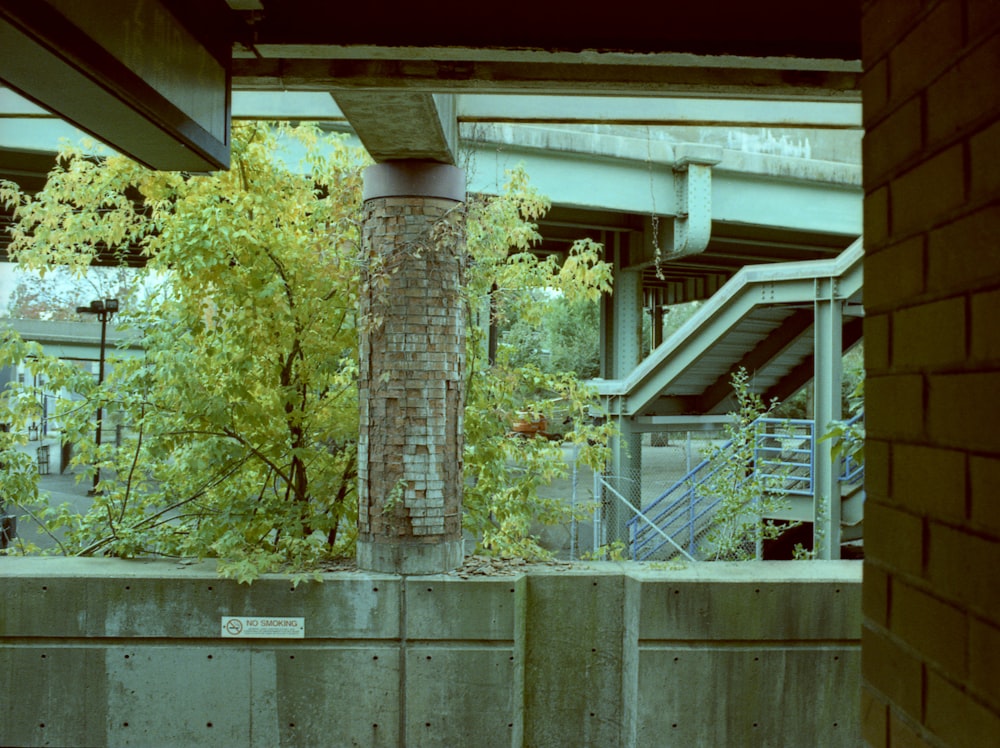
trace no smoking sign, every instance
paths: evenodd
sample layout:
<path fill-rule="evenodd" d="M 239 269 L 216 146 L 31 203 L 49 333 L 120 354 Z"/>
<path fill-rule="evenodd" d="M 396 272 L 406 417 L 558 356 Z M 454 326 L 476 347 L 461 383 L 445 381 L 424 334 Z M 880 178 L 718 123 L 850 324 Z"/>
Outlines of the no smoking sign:
<path fill-rule="evenodd" d="M 273 617 L 261 616 L 253 617 L 223 616 L 221 620 L 221 636 L 225 638 L 304 638 L 304 618 L 298 617 Z"/>

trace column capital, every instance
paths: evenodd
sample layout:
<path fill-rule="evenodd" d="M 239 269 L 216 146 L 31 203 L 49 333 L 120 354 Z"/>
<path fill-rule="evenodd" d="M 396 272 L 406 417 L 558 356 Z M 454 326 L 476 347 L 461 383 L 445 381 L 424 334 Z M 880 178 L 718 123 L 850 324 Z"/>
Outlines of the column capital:
<path fill-rule="evenodd" d="M 400 160 L 381 163 L 368 167 L 364 172 L 363 200 L 367 200 L 390 197 L 418 197 L 446 199 L 464 203 L 466 196 L 466 181 L 464 171 L 457 167 L 437 162 L 414 160 Z"/>

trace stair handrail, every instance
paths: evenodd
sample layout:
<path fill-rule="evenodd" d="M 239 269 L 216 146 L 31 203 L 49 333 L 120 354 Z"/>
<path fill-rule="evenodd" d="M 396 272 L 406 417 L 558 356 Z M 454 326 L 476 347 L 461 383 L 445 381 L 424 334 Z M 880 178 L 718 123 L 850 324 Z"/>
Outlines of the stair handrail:
<path fill-rule="evenodd" d="M 709 503 L 698 511 L 695 507 L 705 502 L 698 498 L 697 491 L 723 466 L 717 465 L 705 475 L 699 475 L 714 462 L 718 456 L 732 447 L 733 440 L 729 439 L 675 483 L 626 522 L 632 559 L 647 558 L 667 544 L 663 540 L 653 548 L 645 550 L 658 539 L 648 528 L 655 527 L 660 535 L 666 535 L 665 528 L 680 519 L 684 520 L 674 535 L 688 534 L 688 552 L 694 554 L 695 529 L 699 520 L 706 516 L 722 499 L 708 497 Z M 815 422 L 810 419 L 792 419 L 761 416 L 752 423 L 755 430 L 754 467 L 755 474 L 762 461 L 760 452 L 775 451 L 774 447 L 761 447 L 760 438 L 771 439 L 798 440 L 809 447 L 781 447 L 781 453 L 809 454 L 807 462 L 780 462 L 784 467 L 807 467 L 808 475 L 793 479 L 797 482 L 805 481 L 808 488 L 791 488 L 787 486 L 780 489 L 783 494 L 811 495 L 814 481 L 815 449 Z M 805 434 L 767 432 L 768 425 L 780 425 L 784 428 L 805 427 Z M 770 477 L 784 477 L 779 474 Z M 677 545 L 672 539 L 670 544 Z"/>

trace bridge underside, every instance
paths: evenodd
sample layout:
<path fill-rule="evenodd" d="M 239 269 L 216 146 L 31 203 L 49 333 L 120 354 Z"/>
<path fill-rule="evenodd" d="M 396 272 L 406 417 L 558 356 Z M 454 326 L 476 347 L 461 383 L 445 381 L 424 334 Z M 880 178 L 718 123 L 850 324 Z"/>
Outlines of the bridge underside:
<path fill-rule="evenodd" d="M 628 442 L 661 417 L 725 412 L 728 374 L 740 365 L 758 372 L 768 394 L 791 394 L 817 372 L 824 376 L 823 393 L 839 389 L 839 355 L 861 335 L 855 310 L 861 287 L 846 293 L 827 277 L 799 278 L 795 299 L 754 304 L 731 319 L 718 318 L 691 339 L 711 342 L 697 354 L 690 347 L 645 359 L 639 335 L 642 310 L 715 296 L 746 266 L 768 267 L 794 261 L 833 262 L 861 233 L 859 2 L 836 3 L 817 24 L 813 10 L 794 0 L 768 0 L 761 4 L 697 3 L 644 9 L 641 20 L 626 14 L 605 14 L 597 23 L 559 4 L 513 3 L 501 14 L 445 1 L 432 7 L 335 6 L 313 0 L 230 0 L 206 10 L 204 3 L 145 0 L 129 19 L 118 18 L 113 3 L 42 1 L 30 4 L 0 3 L 0 44 L 19 51 L 0 62 L 0 78 L 32 103 L 0 94 L 0 174 L 36 188 L 53 156 L 35 146 L 62 126 L 46 109 L 153 168 L 204 171 L 228 166 L 229 124 L 234 116 L 321 119 L 351 130 L 377 162 L 466 162 L 470 191 L 497 191 L 506 167 L 523 162 L 535 185 L 555 206 L 543 222 L 541 252 L 564 252 L 572 240 L 586 236 L 601 242 L 616 269 L 615 294 L 603 307 L 602 370 L 609 409 L 627 422 L 616 461 L 626 459 Z M 835 418 L 832 404 L 819 404 L 816 415 Z"/>

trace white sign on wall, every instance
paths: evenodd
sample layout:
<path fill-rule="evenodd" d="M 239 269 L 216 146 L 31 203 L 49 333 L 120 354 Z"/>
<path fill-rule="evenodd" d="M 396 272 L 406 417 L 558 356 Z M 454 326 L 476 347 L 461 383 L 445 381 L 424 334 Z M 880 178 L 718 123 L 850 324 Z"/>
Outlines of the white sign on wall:
<path fill-rule="evenodd" d="M 304 638 L 304 618 L 298 617 L 274 617 L 258 616 L 254 617 L 222 616 L 221 621 L 221 636 L 227 638 Z"/>

